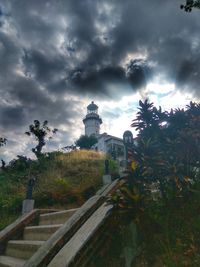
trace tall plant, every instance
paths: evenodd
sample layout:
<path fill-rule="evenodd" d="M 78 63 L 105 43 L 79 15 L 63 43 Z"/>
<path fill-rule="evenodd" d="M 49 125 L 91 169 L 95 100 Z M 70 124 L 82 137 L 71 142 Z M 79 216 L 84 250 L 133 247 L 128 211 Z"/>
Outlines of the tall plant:
<path fill-rule="evenodd" d="M 42 154 L 42 150 L 46 143 L 46 140 L 52 138 L 52 134 L 54 134 L 59 130 L 55 128 L 53 129 L 52 129 L 48 126 L 48 122 L 47 120 L 42 123 L 39 122 L 41 121 L 35 120 L 34 119 L 34 123 L 29 126 L 29 131 L 25 132 L 26 135 L 31 136 L 31 135 L 34 136 L 37 142 L 37 144 L 35 148 L 32 148 L 32 152 L 34 153 L 37 158 L 40 158 Z"/>
<path fill-rule="evenodd" d="M 135 159 L 138 163 L 138 172 L 140 177 L 147 186 L 153 182 L 158 182 L 160 186 L 160 190 L 163 197 L 167 197 L 167 192 L 169 192 L 169 188 L 174 192 L 181 195 L 188 186 L 188 181 L 196 179 L 196 170 L 199 166 L 200 140 L 200 105 L 192 102 L 184 109 L 176 109 L 169 112 L 163 112 L 161 108 L 157 109 L 153 104 L 145 100 L 144 102 L 140 101 L 139 103 L 140 107 L 136 118 L 133 122 L 132 126 L 138 130 L 137 145 L 133 149 Z"/>

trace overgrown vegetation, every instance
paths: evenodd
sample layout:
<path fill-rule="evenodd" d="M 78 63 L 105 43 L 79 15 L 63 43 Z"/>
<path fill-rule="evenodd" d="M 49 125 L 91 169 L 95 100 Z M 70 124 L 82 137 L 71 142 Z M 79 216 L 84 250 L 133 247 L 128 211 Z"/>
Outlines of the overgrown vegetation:
<path fill-rule="evenodd" d="M 35 155 L 38 158 L 42 156 L 42 150 L 46 143 L 46 139 L 51 139 L 53 134 L 54 134 L 59 130 L 55 128 L 53 129 L 52 129 L 48 126 L 48 122 L 46 119 L 43 123 L 39 123 L 41 122 L 37 120 L 34 120 L 34 123 L 29 126 L 29 131 L 25 132 L 26 135 L 30 136 L 32 135 L 38 143 L 35 148 L 32 148 L 32 151 Z"/>
<path fill-rule="evenodd" d="M 73 151 L 68 153 L 54 152 L 41 156 L 39 160 L 31 160 L 18 155 L 18 159 L 11 161 L 4 171 L 0 172 L 0 225 L 0 230 L 17 216 L 21 213 L 22 202 L 26 195 L 27 182 L 29 177 L 34 177 L 36 180 L 33 196 L 36 208 L 50 208 L 48 207 L 61 208 L 76 207 L 82 204 L 97 191 L 101 185 L 102 179 L 102 175 L 104 171 L 104 165 L 105 155 L 94 151 L 78 150 L 80 151 Z M 115 163 L 111 162 L 111 172 L 116 172 L 116 167 Z"/>
<path fill-rule="evenodd" d="M 132 149 L 132 159 L 134 163 L 130 166 L 126 184 L 113 196 L 112 201 L 121 212 L 125 212 L 137 225 L 140 236 L 140 245 L 142 248 L 142 253 L 138 260 L 138 266 L 164 266 L 169 267 L 174 266 L 178 267 L 183 266 L 200 266 L 200 248 L 199 227 L 200 223 L 198 214 L 200 209 L 200 129 L 200 105 L 192 102 L 184 109 L 176 109 L 169 112 L 162 111 L 162 108 L 157 109 L 154 105 L 146 100 L 145 102 L 140 101 L 139 111 L 136 118 L 133 122 L 132 126 L 138 130 L 137 142 Z"/>
<path fill-rule="evenodd" d="M 81 135 L 79 139 L 77 141 L 76 139 L 75 145 L 78 147 L 80 147 L 80 149 L 90 149 L 93 145 L 97 143 L 97 138 L 93 135 L 89 136 L 85 135 Z"/>
<path fill-rule="evenodd" d="M 200 9 L 200 1 L 198 0 L 186 0 L 186 4 L 184 6 L 183 4 L 179 7 L 182 9 L 186 12 L 191 12 L 193 8 L 195 8 Z"/>

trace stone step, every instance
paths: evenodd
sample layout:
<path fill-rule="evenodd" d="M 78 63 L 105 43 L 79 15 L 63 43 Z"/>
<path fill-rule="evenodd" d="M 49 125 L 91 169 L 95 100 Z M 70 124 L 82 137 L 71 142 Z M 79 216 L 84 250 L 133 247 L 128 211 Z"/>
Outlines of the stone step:
<path fill-rule="evenodd" d="M 1 254 L 0 259 L 0 267 L 20 267 L 24 266 L 24 265 L 26 261 L 22 259 L 17 258 L 8 256 L 2 256 Z"/>
<path fill-rule="evenodd" d="M 40 216 L 39 225 L 46 225 L 59 224 L 63 224 L 78 210 L 76 209 L 69 209 L 71 210 L 67 210 L 55 212 L 45 214 L 41 214 Z"/>
<path fill-rule="evenodd" d="M 48 240 L 51 235 L 59 229 L 62 225 L 63 224 L 57 224 L 55 225 L 49 225 L 31 226 L 25 227 L 24 232 L 23 239 L 26 240 L 34 240 L 39 241 L 37 240 L 44 241 Z"/>
<path fill-rule="evenodd" d="M 92 214 L 86 222 L 82 225 L 65 245 L 57 254 L 47 266 L 50 267 L 76 266 L 85 266 L 87 265 L 82 265 L 81 260 L 89 258 L 89 253 L 92 251 L 94 243 L 91 242 L 94 237 L 99 241 L 99 234 L 97 234 L 108 217 L 113 207 L 114 206 L 104 203 Z"/>
<path fill-rule="evenodd" d="M 8 241 L 6 249 L 5 255 L 22 259 L 29 259 L 38 249 L 44 242 L 45 241 L 36 241 L 18 240 L 10 240 L 12 241 Z"/>

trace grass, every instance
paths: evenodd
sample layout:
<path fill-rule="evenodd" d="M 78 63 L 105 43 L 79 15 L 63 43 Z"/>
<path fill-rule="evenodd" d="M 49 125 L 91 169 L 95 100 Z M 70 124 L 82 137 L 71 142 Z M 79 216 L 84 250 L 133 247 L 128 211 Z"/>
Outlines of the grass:
<path fill-rule="evenodd" d="M 42 174 L 37 177 L 37 184 L 34 196 L 39 206 L 57 204 L 67 204 L 74 203 L 80 205 L 98 189 L 101 185 L 103 171 L 104 165 L 105 155 L 97 152 L 84 150 L 86 151 L 74 151 L 70 153 L 66 154 L 59 154 L 55 156 L 53 162 L 46 168 Z"/>
<path fill-rule="evenodd" d="M 100 188 L 102 184 L 102 177 L 104 170 L 104 162 L 106 155 L 95 151 L 79 150 L 81 151 L 73 151 L 69 153 L 54 152 L 50 153 L 39 161 L 33 161 L 29 164 L 18 160 L 10 164 L 5 171 L 0 173 L 0 229 L 2 229 L 21 213 L 22 202 L 26 195 L 26 192 L 28 177 L 34 177 L 36 180 L 33 193 L 33 197 L 35 200 L 35 207 L 40 208 L 70 208 L 80 206 Z M 111 172 L 115 172 L 117 168 L 116 164 L 111 161 Z"/>

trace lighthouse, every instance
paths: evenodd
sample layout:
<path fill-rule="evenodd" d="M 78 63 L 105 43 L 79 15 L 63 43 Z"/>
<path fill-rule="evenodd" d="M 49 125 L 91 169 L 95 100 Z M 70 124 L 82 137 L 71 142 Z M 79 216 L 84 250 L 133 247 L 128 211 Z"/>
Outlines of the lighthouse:
<path fill-rule="evenodd" d="M 83 120 L 83 122 L 85 126 L 85 135 L 89 136 L 93 135 L 97 137 L 100 133 L 100 125 L 102 124 L 102 120 L 98 114 L 98 106 L 92 101 L 87 107 L 87 114 Z"/>

